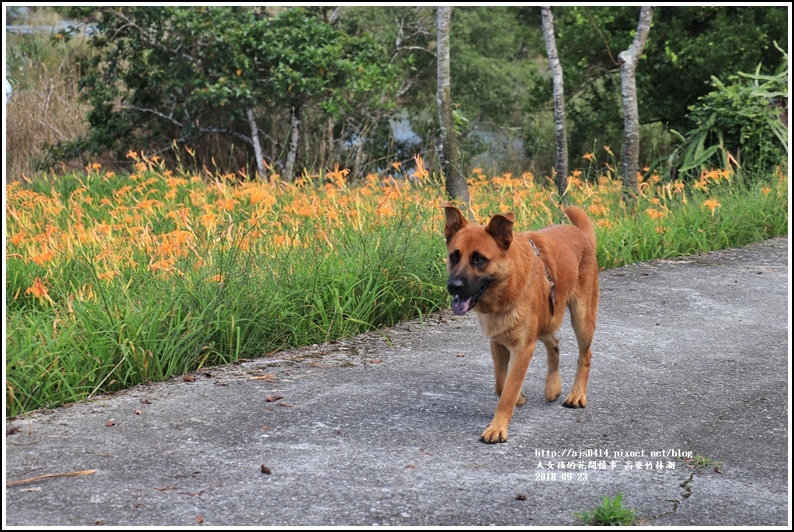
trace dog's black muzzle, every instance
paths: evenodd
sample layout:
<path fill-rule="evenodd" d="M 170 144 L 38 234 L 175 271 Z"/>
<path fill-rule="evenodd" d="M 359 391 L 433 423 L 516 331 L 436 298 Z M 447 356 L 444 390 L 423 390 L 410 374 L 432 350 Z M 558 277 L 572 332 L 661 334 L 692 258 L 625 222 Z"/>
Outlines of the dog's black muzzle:
<path fill-rule="evenodd" d="M 452 307 L 453 312 L 457 315 L 464 315 L 475 306 L 484 293 L 488 285 L 488 280 L 478 279 L 472 281 L 462 276 L 451 276 L 447 285 L 448 292 L 453 296 Z"/>

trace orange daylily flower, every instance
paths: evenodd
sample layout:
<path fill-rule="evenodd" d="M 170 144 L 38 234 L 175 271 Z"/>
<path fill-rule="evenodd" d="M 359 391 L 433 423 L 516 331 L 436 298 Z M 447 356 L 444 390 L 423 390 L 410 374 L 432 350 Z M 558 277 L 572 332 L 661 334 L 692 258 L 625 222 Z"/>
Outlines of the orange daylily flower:
<path fill-rule="evenodd" d="M 704 201 L 702 205 L 711 209 L 711 214 L 714 215 L 715 213 L 716 208 L 721 206 L 721 204 L 715 199 L 710 199 L 705 201 Z"/>
<path fill-rule="evenodd" d="M 416 165 L 415 171 L 413 175 L 416 178 L 421 180 L 429 176 L 429 172 L 425 168 L 423 159 L 417 154 L 412 158 L 414 158 Z"/>
<path fill-rule="evenodd" d="M 43 265 L 45 263 L 50 261 L 54 258 L 55 254 L 52 250 L 48 250 L 44 252 L 30 258 L 29 260 L 34 262 L 39 265 Z"/>
<path fill-rule="evenodd" d="M 25 295 L 30 294 L 32 295 L 41 301 L 42 299 L 46 299 L 49 303 L 54 305 L 54 301 L 50 297 L 48 294 L 48 290 L 44 284 L 39 277 L 36 277 L 33 282 L 33 285 L 26 290 Z"/>

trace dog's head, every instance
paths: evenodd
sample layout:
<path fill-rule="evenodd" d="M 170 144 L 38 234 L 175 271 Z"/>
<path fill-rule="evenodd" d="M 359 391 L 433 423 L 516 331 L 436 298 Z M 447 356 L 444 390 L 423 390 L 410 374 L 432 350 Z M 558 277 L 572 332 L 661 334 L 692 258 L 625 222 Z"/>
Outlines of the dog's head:
<path fill-rule="evenodd" d="M 515 218 L 513 213 L 500 214 L 494 215 L 486 226 L 468 222 L 458 208 L 446 202 L 444 208 L 446 220 L 444 232 L 448 251 L 447 266 L 449 277 L 447 287 L 449 293 L 453 296 L 452 309 L 456 315 L 464 315 L 482 301 L 481 308 L 486 307 L 494 288 L 506 277 L 505 264 L 507 260 L 507 253 L 513 238 L 512 230 Z"/>

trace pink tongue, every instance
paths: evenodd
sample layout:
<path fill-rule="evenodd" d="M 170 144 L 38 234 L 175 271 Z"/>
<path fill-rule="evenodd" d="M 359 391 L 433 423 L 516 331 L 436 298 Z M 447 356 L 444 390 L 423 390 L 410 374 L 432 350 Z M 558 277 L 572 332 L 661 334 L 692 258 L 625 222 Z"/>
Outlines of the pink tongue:
<path fill-rule="evenodd" d="M 470 309 L 471 299 L 462 300 L 459 296 L 455 296 L 452 302 L 452 310 L 454 314 L 461 316 L 466 314 Z"/>

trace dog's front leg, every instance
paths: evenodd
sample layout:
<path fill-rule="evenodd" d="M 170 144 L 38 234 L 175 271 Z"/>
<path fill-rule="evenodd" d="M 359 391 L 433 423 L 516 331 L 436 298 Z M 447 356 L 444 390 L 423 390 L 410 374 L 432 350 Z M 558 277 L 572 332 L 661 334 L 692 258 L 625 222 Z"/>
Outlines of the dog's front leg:
<path fill-rule="evenodd" d="M 535 346 L 535 342 L 531 342 L 522 349 L 509 352 L 509 361 L 505 369 L 504 364 L 506 347 L 492 343 L 492 354 L 494 359 L 498 394 L 500 396 L 494 418 L 482 434 L 481 439 L 487 443 L 502 443 L 508 440 L 508 427 L 515 407 L 522 397 L 521 390 Z M 500 383 L 500 376 L 504 377 Z M 493 349 L 497 346 L 502 349 Z"/>
<path fill-rule="evenodd" d="M 495 382 L 495 391 L 497 395 L 501 397 L 507 376 L 511 357 L 509 349 L 505 346 L 491 339 L 491 351 L 494 364 Z M 523 406 L 526 402 L 526 396 L 522 390 L 516 402 L 516 406 Z"/>

